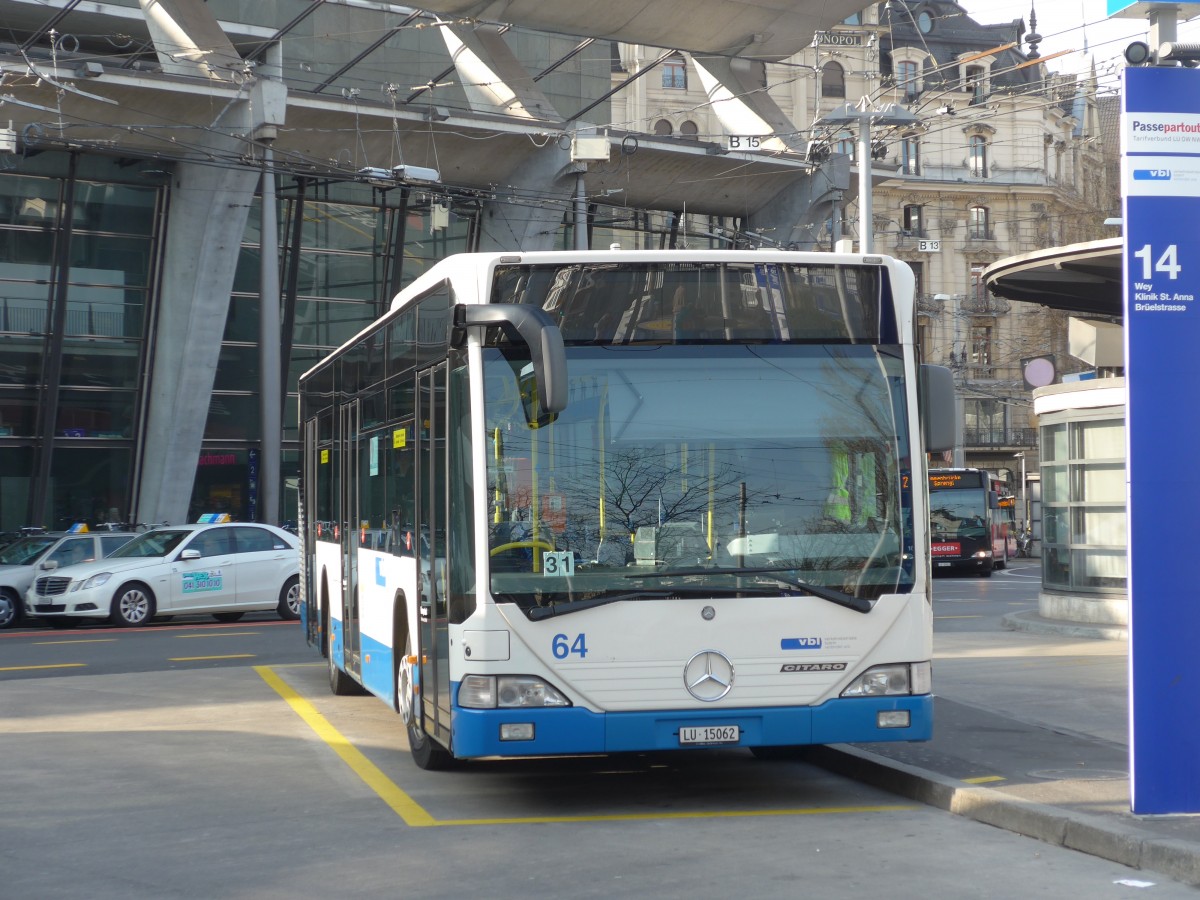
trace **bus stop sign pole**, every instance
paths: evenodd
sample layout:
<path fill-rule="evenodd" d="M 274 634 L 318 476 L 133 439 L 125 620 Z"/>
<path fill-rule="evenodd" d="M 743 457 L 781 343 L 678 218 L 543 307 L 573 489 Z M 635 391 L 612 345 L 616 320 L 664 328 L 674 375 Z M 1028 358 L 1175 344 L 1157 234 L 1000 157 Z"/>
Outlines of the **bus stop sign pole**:
<path fill-rule="evenodd" d="M 1200 446 L 1200 416 L 1193 414 L 1200 389 L 1200 303 L 1200 209 L 1200 70 L 1177 67 L 1127 67 L 1121 135 L 1123 142 L 1125 359 L 1128 393 L 1127 417 L 1128 581 L 1130 601 L 1130 773 L 1132 812 L 1143 815 L 1200 813 L 1200 664 L 1196 663 L 1200 633 L 1200 604 L 1196 597 L 1196 540 L 1191 523 L 1200 507 L 1200 483 L 1190 476 L 1189 456 Z M 1103 572 L 1104 559 L 1078 561 Z"/>

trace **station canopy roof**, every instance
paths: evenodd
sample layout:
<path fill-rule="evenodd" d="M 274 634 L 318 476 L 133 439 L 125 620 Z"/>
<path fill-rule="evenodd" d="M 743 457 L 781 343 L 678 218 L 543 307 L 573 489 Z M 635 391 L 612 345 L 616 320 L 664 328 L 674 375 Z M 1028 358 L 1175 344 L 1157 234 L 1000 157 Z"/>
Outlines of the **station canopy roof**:
<path fill-rule="evenodd" d="M 508 23 L 538 30 L 690 51 L 774 61 L 785 59 L 810 44 L 815 33 L 830 28 L 862 10 L 864 0 L 607 0 L 601 3 L 585 0 L 434 0 L 420 4 L 423 9 L 439 15 Z"/>
<path fill-rule="evenodd" d="M 993 294 L 1011 300 L 1033 303 L 1087 317 L 1120 319 L 1123 314 L 1123 238 L 1113 238 L 1040 250 L 1003 259 L 989 266 L 984 273 L 985 284 Z"/>

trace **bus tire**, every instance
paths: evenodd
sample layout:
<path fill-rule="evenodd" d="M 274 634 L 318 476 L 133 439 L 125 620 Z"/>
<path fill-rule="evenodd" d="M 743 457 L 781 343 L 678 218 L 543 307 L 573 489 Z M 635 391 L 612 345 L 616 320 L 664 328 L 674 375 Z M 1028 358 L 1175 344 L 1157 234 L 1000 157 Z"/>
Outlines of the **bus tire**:
<path fill-rule="evenodd" d="M 353 696 L 368 693 L 352 677 L 337 666 L 332 651 L 332 631 L 327 622 L 325 631 L 326 635 L 325 652 L 328 664 L 328 675 L 331 692 L 336 696 Z"/>
<path fill-rule="evenodd" d="M 981 577 L 986 578 L 992 577 L 993 573 L 993 567 L 989 566 L 980 572 Z"/>
<path fill-rule="evenodd" d="M 405 724 L 412 757 L 418 768 L 428 771 L 447 769 L 453 761 L 451 754 L 424 731 L 420 724 L 420 712 L 418 696 L 415 690 L 416 670 L 413 656 L 411 636 L 406 635 L 404 653 L 397 668 L 397 706 Z"/>

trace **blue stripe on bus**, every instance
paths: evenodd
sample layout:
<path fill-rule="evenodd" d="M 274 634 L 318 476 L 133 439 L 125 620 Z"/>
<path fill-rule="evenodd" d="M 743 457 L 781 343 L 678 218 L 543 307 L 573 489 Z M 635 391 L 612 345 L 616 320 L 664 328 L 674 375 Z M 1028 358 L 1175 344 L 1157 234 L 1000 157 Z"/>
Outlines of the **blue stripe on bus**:
<path fill-rule="evenodd" d="M 790 746 L 815 744 L 929 740 L 932 736 L 933 696 L 913 697 L 837 699 L 813 708 L 758 708 L 616 713 L 598 714 L 579 708 L 522 710 L 518 709 L 488 710 L 453 708 L 453 752 L 456 757 L 509 756 L 602 753 L 679 749 L 679 727 L 737 725 L 741 730 L 741 746 Z M 499 726 L 503 723 L 534 723 L 535 740 L 520 742 L 499 740 Z M 879 728 L 876 724 L 878 711 L 909 710 L 911 725 L 906 728 Z"/>
<path fill-rule="evenodd" d="M 362 683 L 367 689 L 393 706 L 395 706 L 394 650 L 365 634 L 360 635 L 362 654 Z"/>
<path fill-rule="evenodd" d="M 344 660 L 343 624 L 340 620 L 330 620 L 329 653 L 330 657 L 339 669 L 345 669 Z"/>

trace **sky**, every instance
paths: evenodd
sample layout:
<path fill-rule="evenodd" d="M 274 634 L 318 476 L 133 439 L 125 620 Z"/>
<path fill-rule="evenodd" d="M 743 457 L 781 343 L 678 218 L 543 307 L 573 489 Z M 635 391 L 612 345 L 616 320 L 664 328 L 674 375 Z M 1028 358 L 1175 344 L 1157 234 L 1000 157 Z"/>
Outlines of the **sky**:
<path fill-rule="evenodd" d="M 1094 58 L 1102 82 L 1115 85 L 1118 69 L 1124 67 L 1123 51 L 1131 41 L 1145 40 L 1148 30 L 1148 20 L 1144 15 L 1134 18 L 1107 18 L 1105 0 L 975 0 L 958 0 L 972 18 L 983 24 L 996 24 L 1024 18 L 1028 31 L 1031 5 L 1037 12 L 1037 31 L 1044 37 L 1039 49 L 1043 58 L 1062 50 L 1073 51 L 1046 63 L 1051 70 L 1076 73 L 1086 71 Z M 1178 34 L 1179 40 L 1200 41 L 1200 18 L 1193 21 L 1179 23 Z M 1191 4 L 1199 18 L 1200 3 Z M 1088 53 L 1084 54 L 1085 36 Z"/>

